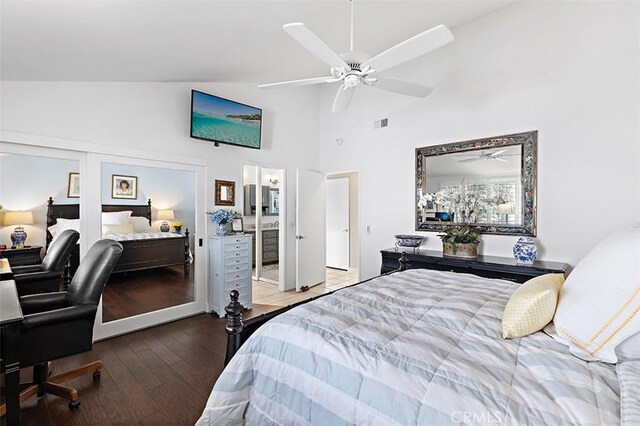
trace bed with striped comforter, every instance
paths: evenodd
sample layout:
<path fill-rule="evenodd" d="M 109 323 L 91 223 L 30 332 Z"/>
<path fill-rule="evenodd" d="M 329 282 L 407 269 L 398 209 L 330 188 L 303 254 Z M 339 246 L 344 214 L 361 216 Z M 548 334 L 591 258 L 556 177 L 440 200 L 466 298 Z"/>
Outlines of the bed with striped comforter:
<path fill-rule="evenodd" d="M 504 340 L 501 336 L 501 316 L 507 300 L 518 284 L 506 281 L 485 279 L 472 275 L 426 270 L 409 270 L 375 279 L 297 307 L 269 321 L 246 342 L 217 380 L 198 424 L 224 425 L 245 423 L 252 425 L 299 424 L 332 425 L 356 424 L 377 425 L 495 424 L 555 425 L 566 424 L 621 424 L 621 402 L 623 423 L 638 420 L 637 394 L 640 389 L 640 366 L 629 363 L 609 364 L 583 361 L 570 354 L 567 348 L 541 332 L 520 339 Z"/>
<path fill-rule="evenodd" d="M 103 234 L 103 238 L 110 239 L 117 241 L 147 240 L 150 239 L 177 238 L 183 238 L 185 237 L 181 234 L 166 232 L 135 232 L 133 233 L 107 233 Z"/>

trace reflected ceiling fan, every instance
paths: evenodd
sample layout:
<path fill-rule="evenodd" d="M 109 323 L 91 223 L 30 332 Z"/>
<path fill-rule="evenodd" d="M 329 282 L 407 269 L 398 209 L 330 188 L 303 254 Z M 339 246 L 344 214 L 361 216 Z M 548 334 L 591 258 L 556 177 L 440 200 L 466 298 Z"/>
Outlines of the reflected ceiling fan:
<path fill-rule="evenodd" d="M 302 23 L 290 23 L 283 26 L 284 30 L 293 38 L 311 53 L 316 56 L 331 67 L 330 76 L 305 79 L 260 85 L 259 88 L 273 88 L 342 82 L 334 101 L 332 111 L 336 112 L 346 110 L 353 96 L 356 87 L 361 84 L 380 89 L 415 97 L 426 97 L 435 89 L 419 84 L 390 78 L 378 77 L 379 73 L 400 65 L 450 43 L 454 38 L 450 30 L 444 25 L 439 25 L 402 42 L 373 57 L 365 53 L 353 51 L 353 24 L 354 20 L 353 5 L 353 0 L 350 0 L 351 6 L 351 39 L 349 52 L 338 54 Z"/>
<path fill-rule="evenodd" d="M 497 150 L 499 151 L 489 152 L 482 152 L 478 155 L 461 155 L 463 156 L 472 157 L 467 159 L 458 160 L 459 163 L 465 163 L 483 160 L 495 160 L 503 162 L 507 162 L 508 161 L 501 157 L 511 156 L 515 156 L 520 154 L 503 154 L 509 150 L 507 149 Z"/>

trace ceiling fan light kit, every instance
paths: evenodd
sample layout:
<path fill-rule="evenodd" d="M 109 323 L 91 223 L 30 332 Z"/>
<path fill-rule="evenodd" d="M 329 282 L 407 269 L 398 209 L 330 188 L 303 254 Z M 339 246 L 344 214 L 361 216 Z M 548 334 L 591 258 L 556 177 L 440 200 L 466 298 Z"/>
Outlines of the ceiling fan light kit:
<path fill-rule="evenodd" d="M 441 47 L 453 41 L 454 37 L 450 30 L 445 25 L 439 25 L 404 41 L 372 57 L 366 53 L 353 50 L 353 0 L 350 0 L 351 6 L 351 32 L 350 51 L 339 55 L 319 37 L 302 23 L 292 23 L 286 24 L 282 27 L 289 35 L 311 53 L 330 66 L 330 76 L 304 79 L 259 85 L 258 88 L 273 88 L 299 86 L 341 82 L 341 86 L 338 90 L 333 104 L 332 113 L 346 110 L 351 101 L 356 88 L 361 84 L 375 88 L 415 97 L 426 97 L 435 89 L 421 84 L 389 78 L 380 77 L 378 73 L 386 71 Z"/>

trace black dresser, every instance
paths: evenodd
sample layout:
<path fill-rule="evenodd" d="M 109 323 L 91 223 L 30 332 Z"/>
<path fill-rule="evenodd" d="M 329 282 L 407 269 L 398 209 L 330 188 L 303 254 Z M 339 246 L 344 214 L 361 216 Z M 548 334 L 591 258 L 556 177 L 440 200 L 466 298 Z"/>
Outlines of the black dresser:
<path fill-rule="evenodd" d="M 408 269 L 430 269 L 474 274 L 482 277 L 503 279 L 523 283 L 534 277 L 550 273 L 566 273 L 568 265 L 563 263 L 540 261 L 535 261 L 533 265 L 518 265 L 513 257 L 481 256 L 475 259 L 463 259 L 443 256 L 442 252 L 436 251 L 422 250 L 418 253 L 407 252 L 406 256 L 408 260 Z M 398 269 L 401 252 L 391 249 L 381 250 L 382 258 L 381 274 Z"/>
<path fill-rule="evenodd" d="M 33 265 L 41 263 L 41 253 L 42 247 L 38 245 L 31 246 L 26 246 L 22 249 L 8 249 L 0 251 L 0 258 L 6 258 L 12 267 L 19 266 Z"/>

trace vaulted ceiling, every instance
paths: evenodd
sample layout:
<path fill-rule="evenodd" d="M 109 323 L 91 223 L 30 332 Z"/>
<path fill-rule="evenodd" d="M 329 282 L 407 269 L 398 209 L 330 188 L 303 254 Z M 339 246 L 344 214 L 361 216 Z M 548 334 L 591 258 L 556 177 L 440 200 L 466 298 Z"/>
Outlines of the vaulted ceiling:
<path fill-rule="evenodd" d="M 349 49 L 349 0 L 245 1 L 207 1 L 41 0 L 3 0 L 0 5 L 0 79 L 35 81 L 140 81 L 163 82 L 189 81 L 244 82 L 269 82 L 326 75 L 328 70 L 324 64 L 309 54 L 282 30 L 282 25 L 291 22 L 303 22 L 340 53 Z M 377 1 L 355 0 L 355 50 L 365 51 L 373 55 L 407 38 L 441 23 L 453 28 L 461 24 L 511 4 L 515 0 L 459 1 Z"/>

